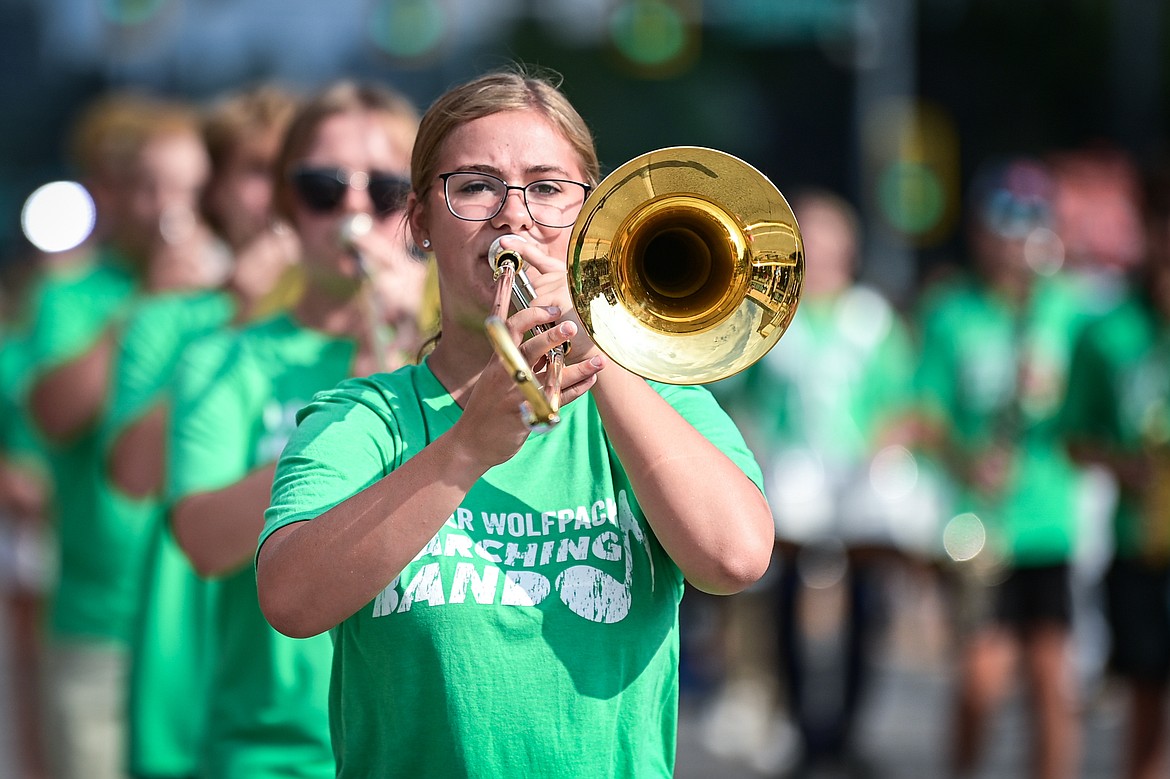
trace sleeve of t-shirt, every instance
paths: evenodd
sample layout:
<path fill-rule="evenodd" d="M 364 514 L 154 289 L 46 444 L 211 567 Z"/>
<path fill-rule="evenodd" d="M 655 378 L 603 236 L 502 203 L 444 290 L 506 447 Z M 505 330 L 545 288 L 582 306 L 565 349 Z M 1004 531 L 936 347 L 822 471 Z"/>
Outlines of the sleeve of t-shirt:
<path fill-rule="evenodd" d="M 914 366 L 915 362 L 914 347 L 904 323 L 895 316 L 895 320 L 888 335 L 879 346 L 874 367 L 874 376 L 871 389 L 871 417 L 879 423 L 893 418 L 907 410 L 912 401 Z"/>
<path fill-rule="evenodd" d="M 271 502 L 265 516 L 265 526 L 259 539 L 258 549 L 275 530 L 292 523 L 312 519 L 369 486 L 401 464 L 404 450 L 402 426 L 409 423 L 391 411 L 395 404 L 386 389 L 379 390 L 365 379 L 352 379 L 334 389 L 320 393 L 298 414 L 298 425 L 288 441 L 278 462 L 273 484 Z"/>
<path fill-rule="evenodd" d="M 172 504 L 191 494 L 219 489 L 231 485 L 247 474 L 250 462 L 248 447 L 255 420 L 255 412 L 250 401 L 253 394 L 241 365 L 241 353 L 232 333 L 222 332 L 200 339 L 185 348 L 176 368 L 172 385 L 173 405 L 168 427 L 167 499 Z"/>
<path fill-rule="evenodd" d="M 23 462 L 40 459 L 44 448 L 37 438 L 34 427 L 20 401 L 32 367 L 29 359 L 28 348 L 24 335 L 13 332 L 5 332 L 0 345 L 0 451 L 4 456 Z"/>
<path fill-rule="evenodd" d="M 129 318 L 118 348 L 105 429 L 108 441 L 143 416 L 156 403 L 167 383 L 167 366 L 171 364 L 173 343 L 160 340 L 158 336 L 158 308 L 148 307 L 139 310 Z"/>
<path fill-rule="evenodd" d="M 79 279 L 55 280 L 46 284 L 41 296 L 30 339 L 33 361 L 40 373 L 45 373 L 83 354 L 114 321 L 126 303 L 126 298 L 110 285 L 105 285 L 98 273 Z"/>

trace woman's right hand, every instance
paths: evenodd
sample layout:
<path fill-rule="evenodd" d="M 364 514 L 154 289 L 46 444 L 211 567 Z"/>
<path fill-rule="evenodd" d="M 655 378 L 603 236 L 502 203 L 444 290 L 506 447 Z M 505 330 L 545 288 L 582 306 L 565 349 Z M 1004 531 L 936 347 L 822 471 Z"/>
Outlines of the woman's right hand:
<path fill-rule="evenodd" d="M 489 467 L 507 461 L 518 451 L 533 430 L 524 422 L 521 407 L 524 397 L 499 355 L 493 354 L 470 395 L 456 428 L 477 456 L 482 457 Z M 508 329 L 528 365 L 539 365 L 553 347 L 569 342 L 579 329 L 572 320 L 559 321 L 560 309 L 536 306 L 517 312 L 507 319 Z M 582 396 L 591 388 L 604 365 L 604 359 L 598 356 L 585 361 L 564 364 L 561 386 L 561 407 L 565 406 Z M 537 325 L 550 325 L 548 329 L 520 343 L 520 334 L 530 331 Z M 539 382 L 545 379 L 544 371 L 536 375 Z"/>

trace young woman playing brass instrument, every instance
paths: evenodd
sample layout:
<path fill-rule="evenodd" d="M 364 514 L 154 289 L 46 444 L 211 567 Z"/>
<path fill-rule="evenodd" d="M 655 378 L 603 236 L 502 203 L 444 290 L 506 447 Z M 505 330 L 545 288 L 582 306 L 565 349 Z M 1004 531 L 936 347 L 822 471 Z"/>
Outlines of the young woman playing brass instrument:
<path fill-rule="evenodd" d="M 449 90 L 424 115 L 413 153 L 409 221 L 415 240 L 436 255 L 443 336 L 423 363 L 322 392 L 306 409 L 277 466 L 272 499 L 256 558 L 260 604 L 272 626 L 293 637 L 333 631 L 335 650 L 330 716 L 341 777 L 380 776 L 671 777 L 677 723 L 678 609 L 685 582 L 711 593 L 736 593 L 757 580 L 767 568 L 773 544 L 773 520 L 760 488 L 760 471 L 735 427 L 704 388 L 655 384 L 629 372 L 599 353 L 573 309 L 565 276 L 570 230 L 600 170 L 592 140 L 581 117 L 548 79 L 512 72 L 489 74 Z M 487 252 L 502 235 L 502 246 L 523 256 L 536 294 L 532 306 L 510 315 L 506 325 L 528 364 L 540 367 L 553 346 L 572 342 L 563 370 L 559 424 L 536 435 L 516 411 L 523 397 L 483 332 L 497 292 Z M 521 343 L 522 333 L 549 326 Z"/>
<path fill-rule="evenodd" d="M 375 285 L 392 277 L 395 295 L 386 295 L 377 309 L 393 323 L 412 320 L 421 303 L 425 268 L 409 251 L 405 222 L 408 163 L 418 114 L 404 97 L 383 87 L 342 81 L 306 98 L 289 124 L 273 166 L 275 207 L 299 239 L 303 291 L 291 307 L 233 330 L 216 333 L 187 346 L 175 372 L 168 444 L 167 491 L 174 537 L 199 574 L 219 581 L 213 599 L 206 725 L 199 756 L 200 776 L 220 779 L 333 778 L 336 773 L 326 712 L 333 646 L 327 635 L 297 642 L 272 630 L 259 611 L 251 559 L 270 491 L 274 463 L 295 423 L 295 414 L 315 393 L 349 377 L 376 372 L 384 359 L 403 360 L 404 356 L 380 353 L 387 343 L 371 330 L 366 299 L 373 291 L 369 271 L 377 267 Z M 371 223 L 362 235 L 342 235 L 342 229 L 363 214 Z"/>

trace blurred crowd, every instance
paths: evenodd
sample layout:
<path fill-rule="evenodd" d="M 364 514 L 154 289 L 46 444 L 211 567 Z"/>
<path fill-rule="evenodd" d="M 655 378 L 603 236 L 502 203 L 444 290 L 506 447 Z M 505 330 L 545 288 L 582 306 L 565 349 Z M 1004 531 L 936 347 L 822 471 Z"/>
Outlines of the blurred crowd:
<path fill-rule="evenodd" d="M 29 250 L 3 263 L 0 358 L 0 568 L 8 611 L 22 777 L 211 777 L 249 775 L 249 765 L 308 776 L 327 751 L 328 636 L 296 641 L 273 632 L 258 610 L 251 560 L 277 456 L 302 404 L 337 381 L 418 360 L 436 327 L 433 276 L 402 221 L 417 111 L 385 86 L 339 82 L 308 96 L 263 84 L 196 105 L 140 93 L 106 93 L 77 115 L 66 154 L 93 202 L 97 220 L 84 243 L 58 251 Z M 1111 147 L 1091 147 L 985 161 L 964 194 L 963 255 L 924 274 L 912 300 L 891 300 L 866 266 L 866 229 L 845 193 L 811 189 L 787 193 L 803 234 L 806 260 L 803 299 L 781 343 L 745 372 L 710 387 L 736 420 L 763 467 L 777 530 L 773 569 L 753 591 L 724 599 L 688 593 L 681 617 L 685 692 L 707 701 L 745 672 L 764 679 L 797 736 L 789 771 L 797 775 L 851 760 L 878 648 L 902 608 L 905 579 L 939 594 L 954 692 L 946 751 L 954 777 L 977 774 L 992 723 L 1017 681 L 1027 689 L 1029 777 L 1067 779 L 1078 775 L 1084 698 L 1095 682 L 1117 681 L 1126 698 L 1122 775 L 1130 779 L 1170 776 L 1165 723 L 1170 643 L 1170 179 Z M 350 170 L 346 146 L 357 132 L 384 160 L 378 170 Z M 838 621 L 831 686 L 813 638 L 826 618 Z M 1078 631 L 1095 620 L 1106 626 L 1101 657 L 1088 656 Z M 345 124 L 356 108 L 381 118 L 375 129 Z M 268 755 L 239 747 L 257 732 L 270 734 Z M 831 588 L 841 597 L 829 612 L 822 595 Z M 356 211 L 373 213 L 372 225 L 346 218 Z"/>
<path fill-rule="evenodd" d="M 863 276 L 864 238 L 855 208 L 833 192 L 803 191 L 792 198 L 808 256 L 804 296 L 786 339 L 749 370 L 715 387 L 746 433 L 764 467 L 778 535 L 769 593 L 760 593 L 773 620 L 775 650 L 769 660 L 779 702 L 797 736 L 789 764 L 794 775 L 816 775 L 817 766 L 847 764 L 855 754 L 858 717 L 873 675 L 875 653 L 900 610 L 918 608 L 903 597 L 926 585 L 937 595 L 953 698 L 951 710 L 931 714 L 945 719 L 950 743 L 940 747 L 952 777 L 982 775 L 992 727 L 1017 689 L 1025 711 L 1027 755 L 1018 775 L 1051 779 L 1080 776 L 1085 704 L 1104 683 L 1120 685 L 1125 709 L 1117 777 L 1164 777 L 1168 774 L 1165 709 L 1170 657 L 1166 533 L 1170 528 L 1164 473 L 1170 363 L 1165 362 L 1170 312 L 1166 180 L 1114 147 L 1096 146 L 988 160 L 974 173 L 964 199 L 963 255 L 925 275 L 912 300 L 896 304 L 880 292 L 880 278 Z M 836 588 L 832 686 L 824 684 L 824 599 L 816 591 Z M 918 658 L 929 636 L 919 633 Z"/>
<path fill-rule="evenodd" d="M 416 359 L 435 323 L 427 259 L 409 242 L 403 218 L 417 109 L 387 87 L 342 81 L 305 96 L 264 84 L 199 105 L 135 92 L 104 94 L 78 114 L 71 137 L 70 158 L 97 214 L 91 235 L 77 247 L 18 258 L 8 264 L 3 355 L 6 372 L 2 484 L 5 591 L 9 603 L 23 777 L 258 776 L 272 763 L 333 775 L 325 720 L 331 645 L 328 635 L 297 642 L 272 631 L 259 611 L 252 562 L 275 464 L 299 408 L 346 377 L 388 370 Z M 259 733 L 264 749 L 241 749 Z"/>

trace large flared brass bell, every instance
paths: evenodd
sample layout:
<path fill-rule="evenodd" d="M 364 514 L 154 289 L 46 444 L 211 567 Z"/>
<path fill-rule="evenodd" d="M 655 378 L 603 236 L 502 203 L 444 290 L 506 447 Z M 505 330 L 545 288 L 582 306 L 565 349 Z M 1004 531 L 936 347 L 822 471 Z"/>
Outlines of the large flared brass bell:
<path fill-rule="evenodd" d="M 728 153 L 700 147 L 668 147 L 641 155 L 615 170 L 590 194 L 571 233 L 568 261 L 569 285 L 579 317 L 599 348 L 618 364 L 646 378 L 673 384 L 705 384 L 736 374 L 757 361 L 778 342 L 793 318 L 802 289 L 804 272 L 803 242 L 794 214 L 780 191 L 758 170 Z"/>

